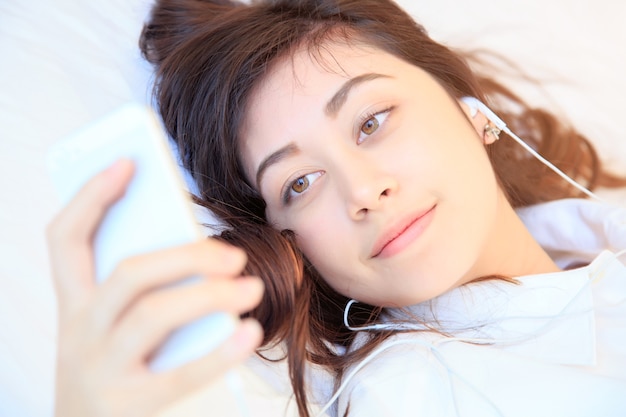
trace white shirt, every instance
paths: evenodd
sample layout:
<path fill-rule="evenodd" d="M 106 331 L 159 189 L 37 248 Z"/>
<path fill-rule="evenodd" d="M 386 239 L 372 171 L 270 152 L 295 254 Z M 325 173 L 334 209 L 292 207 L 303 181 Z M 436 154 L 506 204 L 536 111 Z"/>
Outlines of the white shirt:
<path fill-rule="evenodd" d="M 383 344 L 375 355 L 348 371 L 344 380 L 346 386 L 338 400 L 338 415 L 342 416 L 349 407 L 349 416 L 551 416 L 626 416 L 626 267 L 611 253 L 626 248 L 626 209 L 580 200 L 566 200 L 520 210 L 520 215 L 536 238 L 561 267 L 572 263 L 592 261 L 588 266 L 563 272 L 519 277 L 520 285 L 497 281 L 470 284 L 453 290 L 433 300 L 411 307 L 410 312 L 428 322 L 438 318 L 437 327 L 453 337 L 432 332 L 398 334 Z"/>

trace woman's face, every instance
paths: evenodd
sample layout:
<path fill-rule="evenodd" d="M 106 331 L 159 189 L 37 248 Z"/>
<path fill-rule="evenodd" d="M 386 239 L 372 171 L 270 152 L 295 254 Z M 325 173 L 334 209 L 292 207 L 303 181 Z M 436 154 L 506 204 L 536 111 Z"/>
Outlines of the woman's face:
<path fill-rule="evenodd" d="M 252 97 L 242 133 L 242 157 L 248 177 L 261 193 L 267 204 L 267 218 L 276 228 L 293 230 L 302 251 L 330 285 L 343 295 L 375 305 L 404 306 L 430 299 L 453 287 L 494 272 L 489 270 L 490 258 L 497 255 L 494 243 L 498 241 L 501 212 L 510 207 L 499 189 L 482 141 L 482 131 L 474 127 L 457 102 L 430 76 L 422 70 L 379 50 L 328 43 L 317 60 L 304 51 L 278 64 L 257 89 Z"/>

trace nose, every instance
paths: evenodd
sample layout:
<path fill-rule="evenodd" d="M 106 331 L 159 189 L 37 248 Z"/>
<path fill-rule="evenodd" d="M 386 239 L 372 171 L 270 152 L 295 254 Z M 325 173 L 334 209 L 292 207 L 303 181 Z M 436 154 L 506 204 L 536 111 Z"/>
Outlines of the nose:
<path fill-rule="evenodd" d="M 344 163 L 340 181 L 342 182 L 342 193 L 345 198 L 348 211 L 351 218 L 355 220 L 361 220 L 368 216 L 368 214 L 374 211 L 378 211 L 382 209 L 386 200 L 394 194 L 397 189 L 397 183 L 394 177 L 376 164 L 375 161 L 369 161 L 357 160 Z"/>

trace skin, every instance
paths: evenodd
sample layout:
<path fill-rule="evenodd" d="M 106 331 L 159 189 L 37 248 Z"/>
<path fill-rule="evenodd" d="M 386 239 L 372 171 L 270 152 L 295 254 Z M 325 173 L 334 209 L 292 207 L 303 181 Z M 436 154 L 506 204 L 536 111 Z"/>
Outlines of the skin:
<path fill-rule="evenodd" d="M 60 417 L 109 416 L 150 416 L 165 410 L 168 406 L 223 374 L 229 368 L 244 361 L 262 342 L 262 329 L 254 319 L 241 321 L 233 335 L 221 346 L 206 356 L 171 371 L 156 374 L 150 371 L 147 360 L 169 333 L 184 324 L 214 311 L 226 311 L 239 314 L 250 310 L 260 302 L 263 290 L 262 282 L 256 277 L 239 277 L 246 262 L 246 256 L 241 250 L 210 239 L 184 246 L 124 260 L 104 283 L 96 285 L 94 275 L 92 237 L 109 206 L 122 196 L 133 174 L 133 164 L 123 159 L 93 178 L 57 216 L 49 226 L 47 236 L 59 310 L 55 415 Z M 206 278 L 193 284 L 165 289 L 158 288 L 192 275 L 202 276 Z"/>
<path fill-rule="evenodd" d="M 266 202 L 268 220 L 278 228 L 293 230 L 305 255 L 334 289 L 349 297 L 375 305 L 400 307 L 422 302 L 478 278 L 495 274 L 517 276 L 558 271 L 557 267 L 526 230 L 499 187 L 485 149 L 494 139 L 482 131 L 488 120 L 481 114 L 470 117 L 466 108 L 451 97 L 429 74 L 385 52 L 363 46 L 329 43 L 314 58 L 305 50 L 277 64 L 254 92 L 242 132 L 242 158 L 248 179 L 259 189 Z M 378 256 L 376 248 L 402 230 L 413 219 L 431 208 L 427 216 Z M 345 100 L 327 105 L 347 81 L 356 77 L 358 81 L 344 95 Z M 268 156 L 282 149 L 282 154 L 265 162 Z M 285 188 L 291 198 L 287 203 L 283 197 Z M 258 172 L 261 165 L 265 165 L 261 177 Z"/>

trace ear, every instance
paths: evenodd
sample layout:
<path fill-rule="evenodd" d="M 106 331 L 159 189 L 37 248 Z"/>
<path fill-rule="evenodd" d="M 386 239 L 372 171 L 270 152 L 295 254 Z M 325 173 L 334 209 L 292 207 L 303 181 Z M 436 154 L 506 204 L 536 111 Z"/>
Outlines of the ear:
<path fill-rule="evenodd" d="M 471 107 L 466 103 L 462 100 L 458 99 L 459 105 L 473 127 L 476 132 L 478 136 L 485 145 L 489 145 L 497 140 L 497 136 L 491 134 L 487 134 L 487 129 L 490 124 L 489 120 L 480 110 Z"/>

